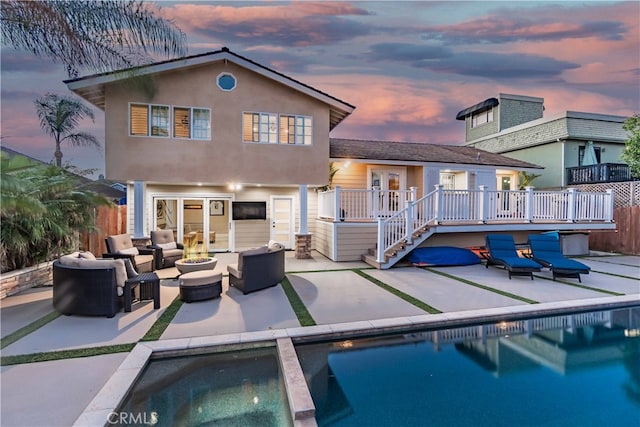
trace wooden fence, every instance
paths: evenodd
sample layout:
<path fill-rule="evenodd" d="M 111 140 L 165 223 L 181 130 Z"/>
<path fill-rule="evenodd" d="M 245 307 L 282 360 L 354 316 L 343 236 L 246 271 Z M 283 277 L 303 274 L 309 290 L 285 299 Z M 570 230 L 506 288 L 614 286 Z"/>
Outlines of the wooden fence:
<path fill-rule="evenodd" d="M 591 250 L 640 255 L 640 206 L 614 207 L 614 219 L 616 223 L 616 230 L 606 231 L 595 231 L 590 233 L 589 238 L 589 247 Z"/>
<path fill-rule="evenodd" d="M 92 252 L 97 258 L 106 252 L 106 246 L 104 240 L 106 236 L 126 233 L 127 229 L 126 218 L 126 205 L 113 207 L 101 206 L 95 209 L 95 223 L 98 230 L 91 233 L 82 233 L 80 236 L 80 250 Z"/>

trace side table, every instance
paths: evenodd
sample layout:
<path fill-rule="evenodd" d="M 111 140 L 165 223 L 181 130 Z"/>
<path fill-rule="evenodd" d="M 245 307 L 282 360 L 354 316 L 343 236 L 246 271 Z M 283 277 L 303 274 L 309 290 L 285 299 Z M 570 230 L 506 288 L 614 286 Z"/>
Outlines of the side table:
<path fill-rule="evenodd" d="M 160 309 L 160 291 L 159 286 L 160 280 L 156 274 L 152 272 L 150 273 L 142 273 L 135 277 L 127 280 L 125 283 L 124 292 L 124 312 L 131 312 L 132 299 L 132 289 L 137 295 L 137 299 L 140 301 L 153 299 L 154 303 L 154 309 Z"/>

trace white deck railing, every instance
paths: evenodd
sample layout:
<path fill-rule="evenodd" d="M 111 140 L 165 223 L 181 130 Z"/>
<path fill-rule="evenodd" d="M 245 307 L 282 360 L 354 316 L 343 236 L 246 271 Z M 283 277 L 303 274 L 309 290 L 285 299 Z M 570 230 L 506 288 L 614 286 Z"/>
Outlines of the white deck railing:
<path fill-rule="evenodd" d="M 592 221 L 609 222 L 613 220 L 614 197 L 612 189 L 605 192 L 580 192 L 573 188 L 562 191 L 534 191 L 533 187 L 515 191 L 489 190 L 481 185 L 478 190 L 444 190 L 441 185 L 436 185 L 434 191 L 417 200 L 415 187 L 407 191 L 359 190 L 346 190 L 339 187 L 319 194 L 319 217 L 329 219 L 344 221 L 378 221 L 378 249 L 378 261 L 383 262 L 386 251 L 402 242 L 411 243 L 412 235 L 422 228 L 430 225 L 447 223 L 451 224 L 505 222 L 523 223 Z"/>

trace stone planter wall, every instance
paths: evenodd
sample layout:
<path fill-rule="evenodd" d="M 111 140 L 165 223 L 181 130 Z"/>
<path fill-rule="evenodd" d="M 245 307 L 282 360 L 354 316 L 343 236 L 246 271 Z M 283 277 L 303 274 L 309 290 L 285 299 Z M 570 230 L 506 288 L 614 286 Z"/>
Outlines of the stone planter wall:
<path fill-rule="evenodd" d="M 51 286 L 53 279 L 53 260 L 31 267 L 2 274 L 0 278 L 0 300 L 29 288 L 41 286 Z"/>

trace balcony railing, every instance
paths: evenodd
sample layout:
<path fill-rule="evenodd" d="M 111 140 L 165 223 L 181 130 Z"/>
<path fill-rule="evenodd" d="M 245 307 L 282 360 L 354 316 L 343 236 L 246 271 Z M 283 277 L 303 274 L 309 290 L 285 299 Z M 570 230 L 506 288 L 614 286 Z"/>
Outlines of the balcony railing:
<path fill-rule="evenodd" d="M 602 192 L 582 192 L 572 188 L 562 191 L 534 191 L 533 187 L 516 191 L 489 190 L 481 185 L 478 190 L 444 190 L 441 185 L 436 185 L 436 190 L 417 200 L 415 196 L 416 192 L 413 188 L 407 192 L 389 192 L 378 190 L 341 190 L 339 186 L 332 190 L 319 194 L 318 209 L 320 218 L 344 221 L 378 221 L 378 234 L 377 247 L 384 249 L 378 252 L 379 262 L 383 259 L 385 251 L 403 241 L 411 243 L 412 235 L 419 230 L 427 226 L 441 224 L 533 223 L 592 221 L 609 222 L 613 221 L 613 208 L 614 204 L 613 189 Z"/>
<path fill-rule="evenodd" d="M 623 163 L 603 163 L 600 164 L 567 168 L 567 185 L 594 183 L 620 182 L 631 180 L 631 173 L 628 165 Z"/>

